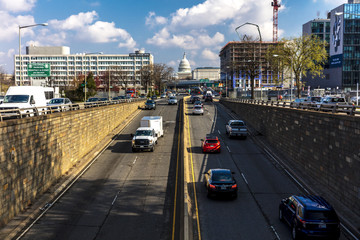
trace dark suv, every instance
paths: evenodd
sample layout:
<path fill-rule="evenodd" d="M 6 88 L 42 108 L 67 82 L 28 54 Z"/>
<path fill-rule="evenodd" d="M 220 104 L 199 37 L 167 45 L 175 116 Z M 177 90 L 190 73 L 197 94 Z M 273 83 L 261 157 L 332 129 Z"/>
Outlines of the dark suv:
<path fill-rule="evenodd" d="M 292 229 L 292 239 L 299 239 L 303 237 L 320 237 L 328 239 L 339 239 L 340 235 L 340 223 L 337 215 L 335 211 L 329 203 L 327 203 L 325 199 L 319 196 L 307 195 L 294 195 L 282 200 L 279 206 L 279 217 L 281 221 L 285 221 Z"/>

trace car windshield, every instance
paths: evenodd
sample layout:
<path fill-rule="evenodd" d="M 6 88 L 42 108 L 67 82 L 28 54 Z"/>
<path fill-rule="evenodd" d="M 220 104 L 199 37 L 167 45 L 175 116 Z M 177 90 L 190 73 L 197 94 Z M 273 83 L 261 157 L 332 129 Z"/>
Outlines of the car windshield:
<path fill-rule="evenodd" d="M 308 211 L 310 210 L 306 211 L 305 216 L 306 219 L 317 220 L 336 220 L 338 219 L 336 213 L 333 211 Z"/>
<path fill-rule="evenodd" d="M 212 180 L 215 181 L 221 181 L 219 182 L 227 181 L 231 181 L 232 179 L 232 177 L 230 173 L 228 172 L 213 172 L 212 176 Z"/>
<path fill-rule="evenodd" d="M 137 130 L 135 134 L 135 136 L 151 136 L 152 132 L 151 130 Z"/>
<path fill-rule="evenodd" d="M 233 122 L 232 121 L 231 126 L 244 126 L 244 123 L 242 122 Z"/>
<path fill-rule="evenodd" d="M 321 101 L 321 97 L 311 97 L 311 101 L 316 102 L 320 102 Z"/>
<path fill-rule="evenodd" d="M 97 98 L 90 98 L 86 101 L 90 102 L 94 102 L 100 100 Z"/>
<path fill-rule="evenodd" d="M 195 106 L 194 109 L 197 110 L 201 110 L 203 108 L 200 106 Z"/>
<path fill-rule="evenodd" d="M 217 143 L 217 140 L 206 140 L 206 143 L 212 144 Z"/>
<path fill-rule="evenodd" d="M 176 97 L 170 97 L 170 99 L 176 99 Z"/>
<path fill-rule="evenodd" d="M 49 104 L 62 104 L 64 101 L 64 99 L 53 99 L 49 101 Z"/>
<path fill-rule="evenodd" d="M 4 103 L 27 103 L 29 98 L 29 95 L 6 95 L 4 99 Z"/>
<path fill-rule="evenodd" d="M 153 103 L 155 102 L 151 100 L 147 100 L 146 104 L 147 103 Z"/>

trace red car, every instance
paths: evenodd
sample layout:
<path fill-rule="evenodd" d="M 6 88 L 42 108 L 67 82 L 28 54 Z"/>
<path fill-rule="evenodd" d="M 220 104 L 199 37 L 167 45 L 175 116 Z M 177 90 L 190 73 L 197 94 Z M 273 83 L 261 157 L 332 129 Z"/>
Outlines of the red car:
<path fill-rule="evenodd" d="M 221 147 L 220 142 L 217 136 L 211 135 L 206 135 L 206 137 L 204 141 L 202 138 L 202 149 L 203 153 L 210 152 L 215 152 L 220 153 L 221 151 Z"/>

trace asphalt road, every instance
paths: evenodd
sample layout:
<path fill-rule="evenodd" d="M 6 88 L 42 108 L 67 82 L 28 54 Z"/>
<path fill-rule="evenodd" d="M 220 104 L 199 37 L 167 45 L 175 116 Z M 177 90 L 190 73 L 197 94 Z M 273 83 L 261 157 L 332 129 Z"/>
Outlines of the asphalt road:
<path fill-rule="evenodd" d="M 108 148 L 101 154 L 97 160 L 60 200 L 51 207 L 44 217 L 33 226 L 22 239 L 87 239 L 170 239 L 180 239 L 181 235 L 179 231 L 182 218 L 178 209 L 174 209 L 175 183 L 179 184 L 181 180 L 176 181 L 176 177 L 180 177 L 177 166 L 178 157 L 179 120 L 181 112 L 178 112 L 178 105 L 168 106 L 164 100 L 159 100 L 156 110 L 144 110 L 119 134 Z M 142 116 L 157 116 L 163 116 L 164 126 L 164 137 L 160 138 L 154 152 L 131 152 L 131 135 L 139 125 Z M 176 201 L 178 208 L 182 205 Z"/>
<path fill-rule="evenodd" d="M 180 106 L 169 106 L 164 99 L 158 101 L 156 110 L 144 110 L 116 137 L 111 145 L 101 154 L 97 160 L 60 200 L 50 208 L 46 214 L 32 227 L 22 239 L 135 239 L 161 239 L 186 239 L 183 235 L 184 226 L 182 211 L 183 199 L 181 181 L 183 158 L 179 149 L 187 149 L 187 154 L 191 154 L 191 166 L 188 173 L 194 181 L 187 184 L 190 192 L 193 184 L 196 189 L 189 200 L 196 208 L 192 215 L 193 219 L 190 239 L 208 240 L 229 239 L 261 240 L 274 239 L 291 239 L 290 228 L 278 220 L 278 206 L 282 198 L 303 192 L 275 161 L 268 157 L 264 150 L 256 144 L 258 136 L 251 136 L 246 139 L 229 139 L 225 133 L 225 123 L 233 118 L 232 113 L 218 103 L 206 103 L 204 115 L 185 115 L 189 135 L 183 136 L 179 128 L 184 123 Z M 164 137 L 160 139 L 154 152 L 131 152 L 131 139 L 130 134 L 135 132 L 142 117 L 162 115 L 164 122 Z M 238 186 L 238 198 L 234 200 L 225 198 L 207 198 L 203 182 L 204 172 L 211 168 L 228 168 L 234 171 Z M 218 154 L 203 154 L 201 150 L 201 141 L 208 133 L 214 133 L 221 139 L 222 151 Z M 191 112 L 192 106 L 188 101 L 185 105 L 185 113 Z M 182 146 L 182 140 L 188 138 L 192 141 L 185 141 L 186 145 Z M 347 239 L 343 235 L 340 239 Z"/>
<path fill-rule="evenodd" d="M 204 104 L 205 110 L 204 115 L 191 115 L 192 104 L 188 101 L 185 107 L 185 112 L 188 112 L 189 128 L 191 142 L 188 143 L 192 157 L 193 172 L 188 173 L 194 175 L 196 190 L 196 195 L 198 210 L 199 227 L 194 220 L 193 229 L 193 239 L 241 239 L 248 240 L 271 239 L 291 239 L 291 233 L 290 228 L 278 219 L 278 207 L 281 199 L 294 194 L 304 193 L 276 162 L 271 160 L 255 142 L 256 136 L 250 136 L 245 140 L 226 137 L 225 125 L 228 120 L 233 119 L 232 113 L 216 102 Z M 238 196 L 236 200 L 220 197 L 207 199 L 206 189 L 203 182 L 204 178 L 204 172 L 212 168 L 226 168 L 234 171 L 238 186 Z M 201 150 L 201 140 L 209 133 L 217 135 L 221 142 L 221 153 L 204 154 Z M 343 235 L 340 239 L 346 239 Z"/>

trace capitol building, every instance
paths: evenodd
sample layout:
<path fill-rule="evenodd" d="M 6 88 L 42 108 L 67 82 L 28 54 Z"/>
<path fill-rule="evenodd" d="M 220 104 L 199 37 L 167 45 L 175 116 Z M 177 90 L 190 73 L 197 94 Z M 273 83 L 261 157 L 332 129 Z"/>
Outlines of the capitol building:
<path fill-rule="evenodd" d="M 192 79 L 192 72 L 191 67 L 189 62 L 186 58 L 186 53 L 184 53 L 183 58 L 180 62 L 177 73 L 178 79 Z"/>

